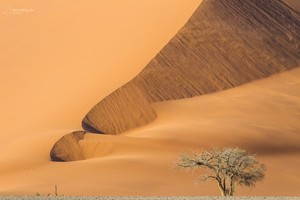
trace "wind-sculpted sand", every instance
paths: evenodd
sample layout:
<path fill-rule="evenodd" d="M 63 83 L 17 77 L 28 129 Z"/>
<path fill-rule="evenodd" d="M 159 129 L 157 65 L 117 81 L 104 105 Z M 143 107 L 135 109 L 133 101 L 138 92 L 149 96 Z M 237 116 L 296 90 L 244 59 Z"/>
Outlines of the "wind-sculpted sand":
<path fill-rule="evenodd" d="M 50 152 L 50 156 L 52 161 L 68 161 L 81 160 L 85 159 L 82 150 L 79 145 L 80 140 L 84 139 L 84 135 L 87 133 L 84 131 L 75 131 L 64 136 L 57 142 L 55 144 L 51 150 Z"/>
<path fill-rule="evenodd" d="M 34 0 L 24 1 L 12 0 L 8 2 L 0 1 L 0 29 L 0 84 L 1 91 L 0 106 L 1 135 L 0 144 L 0 195 L 19 195 L 54 194 L 56 185 L 58 195 L 87 196 L 95 195 L 108 196 L 164 196 L 220 195 L 215 183 L 195 184 L 194 179 L 204 171 L 185 172 L 174 167 L 179 154 L 187 149 L 205 149 L 216 146 L 238 146 L 258 155 L 258 159 L 267 165 L 266 180 L 252 189 L 237 189 L 237 195 L 281 195 L 288 196 L 299 195 L 300 175 L 299 167 L 300 145 L 300 67 L 289 71 L 231 89 L 193 98 L 154 103 L 150 106 L 140 95 L 134 96 L 123 91 L 115 92 L 126 97 L 125 104 L 130 104 L 124 111 L 129 110 L 134 103 L 132 97 L 138 98 L 137 108 L 146 103 L 148 110 L 141 113 L 137 110 L 131 113 L 133 117 L 153 116 L 149 121 L 144 119 L 135 124 L 116 127 L 118 131 L 127 129 L 131 130 L 119 135 L 96 134 L 80 132 L 79 137 L 69 134 L 81 129 L 81 122 L 86 113 L 100 100 L 136 76 L 150 60 L 184 24 L 201 1 L 184 0 L 144 1 L 127 0 L 123 1 L 55 1 L 42 2 Z M 287 29 L 276 37 L 281 45 L 291 40 L 290 46 L 275 47 L 271 50 L 279 57 L 272 57 L 262 53 L 263 61 L 270 61 L 277 72 L 296 67 L 299 46 L 294 38 L 296 29 Z M 79 161 L 67 162 L 51 162 L 49 154 L 54 145 L 65 140 L 57 149 L 68 159 Z M 7 12 L 8 7 L 29 8 L 31 13 L 17 15 Z M 285 6 L 285 14 L 290 13 L 289 19 L 296 19 L 299 15 Z M 224 13 L 212 15 L 200 14 L 208 16 L 212 19 L 221 17 Z M 259 41 L 253 40 L 245 40 L 251 45 L 256 46 Z M 242 81 L 254 78 L 241 73 Z M 199 41 L 213 49 L 217 48 L 209 45 L 209 41 Z M 164 80 L 155 86 L 164 88 Z M 264 52 L 266 45 L 255 49 Z M 237 51 L 244 46 L 237 45 L 233 51 Z M 213 4 L 207 3 L 201 9 L 208 8 Z M 264 41 L 273 44 L 273 40 L 269 38 Z M 236 40 L 243 33 L 237 31 Z M 285 21 L 284 25 L 291 25 L 292 22 Z M 267 34 L 269 30 L 262 29 L 263 34 Z M 250 56 L 257 56 L 255 51 L 251 52 Z M 240 20 L 241 14 L 234 14 Z M 104 108 L 108 109 L 109 104 L 104 104 Z M 179 82 L 186 79 L 179 77 Z M 95 131 L 92 126 L 87 129 Z M 216 36 L 222 34 L 215 31 Z M 132 129 L 136 125 L 141 127 Z"/>
<path fill-rule="evenodd" d="M 110 134 L 117 134 L 139 126 L 155 119 L 152 109 L 147 105 L 151 103 L 175 99 L 181 99 L 228 89 L 258 79 L 267 77 L 273 74 L 291 69 L 300 65 L 300 14 L 279 0 L 272 1 L 266 0 L 249 0 L 245 1 L 239 0 L 204 0 L 187 23 L 142 71 L 139 75 L 96 105 L 86 116 L 83 121 L 84 126 L 89 125 L 100 132 Z M 125 95 L 121 92 L 131 87 L 136 89 Z"/>
<path fill-rule="evenodd" d="M 300 12 L 300 2 L 297 0 L 282 0 L 285 2 L 297 11 Z"/>
<path fill-rule="evenodd" d="M 205 149 L 212 147 L 240 147 L 258 155 L 258 160 L 266 164 L 267 168 L 265 180 L 252 189 L 237 189 L 237 195 L 281 195 L 286 196 L 299 195 L 300 173 L 299 169 L 300 161 L 300 122 L 300 68 L 254 82 L 232 89 L 198 97 L 187 99 L 156 103 L 153 106 L 158 115 L 157 119 L 148 125 L 117 136 L 113 135 L 86 134 L 83 140 L 78 141 L 84 156 L 87 160 L 73 162 L 59 163 L 45 161 L 37 165 L 32 165 L 18 170 L 1 172 L 1 194 L 33 194 L 37 192 L 47 194 L 54 191 L 54 185 L 58 186 L 59 194 L 70 195 L 169 195 L 173 196 L 192 195 L 220 195 L 215 183 L 195 184 L 194 179 L 204 171 L 187 172 L 176 169 L 174 164 L 180 153 L 186 150 Z M 39 158 L 48 156 L 48 152 L 42 149 L 42 153 L 32 152 L 31 157 Z M 37 147 L 31 146 L 24 150 L 28 152 Z"/>
<path fill-rule="evenodd" d="M 0 2 L 0 111 L 1 130 L 0 149 L 0 176 L 9 174 L 14 175 L 38 170 L 41 165 L 48 165 L 50 161 L 49 153 L 55 143 L 62 137 L 67 134 L 81 129 L 81 122 L 85 115 L 97 102 L 127 82 L 139 73 L 149 61 L 178 31 L 185 23 L 199 5 L 201 0 L 186 0 L 142 1 L 131 0 L 121 1 L 93 1 L 53 0 L 49 1 L 31 0 L 26 1 L 10 0 Z M 14 187 L 22 180 L 11 178 L 16 181 L 11 186 L 8 180 L 0 180 L 0 195 Z M 39 190 L 39 187 L 32 188 L 24 183 L 24 194 L 27 189 Z M 40 175 L 40 178 L 50 175 L 54 180 L 57 176 L 52 173 Z M 44 187 L 49 184 L 40 180 L 40 186 Z M 50 180 L 49 187 L 52 191 L 52 184 Z"/>

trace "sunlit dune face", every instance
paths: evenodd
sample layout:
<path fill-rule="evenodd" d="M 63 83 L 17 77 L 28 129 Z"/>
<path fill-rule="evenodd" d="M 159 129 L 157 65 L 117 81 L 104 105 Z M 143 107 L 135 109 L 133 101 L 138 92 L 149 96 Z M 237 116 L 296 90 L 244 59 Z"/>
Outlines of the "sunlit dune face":
<path fill-rule="evenodd" d="M 22 1 L 10 0 L 0 2 L 0 28 L 1 32 L 0 45 L 0 86 L 2 97 L 0 101 L 1 114 L 0 118 L 12 131 L 19 127 L 42 130 L 47 127 L 55 129 L 68 128 L 80 128 L 81 120 L 91 107 L 104 97 L 123 84 L 133 78 L 185 23 L 201 1 L 187 0 L 142 1 L 130 0 L 99 1 L 91 0 L 84 1 L 58 0 L 43 2 L 36 0 Z"/>
<path fill-rule="evenodd" d="M 238 190 L 238 195 L 299 195 L 300 175 L 299 167 L 300 145 L 299 125 L 300 97 L 300 68 L 296 69 L 225 91 L 199 97 L 151 104 L 158 115 L 157 119 L 148 125 L 137 128 L 118 136 L 88 133 L 76 144 L 84 159 L 79 161 L 62 163 L 50 161 L 50 150 L 58 139 L 72 131 L 81 129 L 81 121 L 85 114 L 101 99 L 134 77 L 147 64 L 184 24 L 198 6 L 201 0 L 64 0 L 41 1 L 37 0 L 0 0 L 0 120 L 1 124 L 0 141 L 0 195 L 19 195 L 54 194 L 54 189 L 57 185 L 59 195 L 127 195 L 169 196 L 180 195 L 219 195 L 215 182 L 205 184 L 193 184 L 199 172 L 189 173 L 173 168 L 177 158 L 185 149 L 238 146 L 258 155 L 258 159 L 267 165 L 266 179 L 255 188 Z M 73 151 L 66 143 L 67 149 Z"/>

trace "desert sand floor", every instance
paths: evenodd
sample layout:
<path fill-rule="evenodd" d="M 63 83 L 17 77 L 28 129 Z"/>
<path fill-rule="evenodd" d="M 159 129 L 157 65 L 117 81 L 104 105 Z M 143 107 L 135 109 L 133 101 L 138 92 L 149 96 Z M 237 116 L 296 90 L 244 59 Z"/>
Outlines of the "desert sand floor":
<path fill-rule="evenodd" d="M 204 149 L 212 147 L 241 147 L 258 154 L 258 159 L 267 165 L 266 179 L 254 188 L 250 189 L 244 188 L 237 191 L 237 195 L 300 195 L 300 158 L 300 68 L 244 85 L 240 87 L 221 92 L 194 98 L 160 103 L 153 105 L 158 114 L 158 119 L 149 125 L 128 132 L 119 136 L 88 134 L 80 143 L 88 160 L 66 163 L 55 163 L 49 162 L 49 151 L 54 141 L 54 137 L 46 134 L 24 138 L 9 144 L 1 150 L 8 157 L 1 157 L 0 194 L 33 194 L 37 192 L 45 194 L 54 192 L 54 185 L 57 185 L 59 194 L 70 195 L 219 195 L 216 184 L 212 182 L 195 184 L 195 177 L 201 174 L 201 171 L 188 172 L 176 169 L 174 164 L 180 153 L 188 149 Z M 16 151 L 21 148 L 19 164 L 12 162 L 14 166 L 7 166 L 10 151 Z"/>

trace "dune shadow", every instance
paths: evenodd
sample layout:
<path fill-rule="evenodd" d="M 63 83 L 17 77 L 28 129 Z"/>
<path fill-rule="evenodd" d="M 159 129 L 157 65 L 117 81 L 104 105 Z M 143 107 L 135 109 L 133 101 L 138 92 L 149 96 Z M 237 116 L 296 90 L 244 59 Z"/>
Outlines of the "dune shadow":
<path fill-rule="evenodd" d="M 103 132 L 99 131 L 93 127 L 87 124 L 83 121 L 82 122 L 82 128 L 86 131 L 90 133 L 105 134 Z"/>

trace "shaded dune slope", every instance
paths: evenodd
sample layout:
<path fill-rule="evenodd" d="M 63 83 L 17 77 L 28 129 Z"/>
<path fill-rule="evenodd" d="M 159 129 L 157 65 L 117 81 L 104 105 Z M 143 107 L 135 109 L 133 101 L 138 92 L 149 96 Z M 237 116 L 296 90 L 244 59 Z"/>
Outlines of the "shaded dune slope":
<path fill-rule="evenodd" d="M 52 161 L 68 161 L 81 160 L 85 159 L 82 152 L 81 148 L 79 146 L 79 141 L 83 139 L 86 133 L 85 131 L 75 131 L 64 136 L 56 142 L 50 152 L 50 157 Z"/>
<path fill-rule="evenodd" d="M 149 105 L 154 102 L 185 98 L 206 94 L 234 87 L 239 85 L 299 66 L 300 60 L 300 14 L 280 0 L 204 0 L 188 22 L 179 32 L 150 62 L 138 76 L 95 105 L 83 120 L 83 127 L 88 126 L 102 133 L 117 134 L 148 123 L 156 118 L 155 112 Z"/>

